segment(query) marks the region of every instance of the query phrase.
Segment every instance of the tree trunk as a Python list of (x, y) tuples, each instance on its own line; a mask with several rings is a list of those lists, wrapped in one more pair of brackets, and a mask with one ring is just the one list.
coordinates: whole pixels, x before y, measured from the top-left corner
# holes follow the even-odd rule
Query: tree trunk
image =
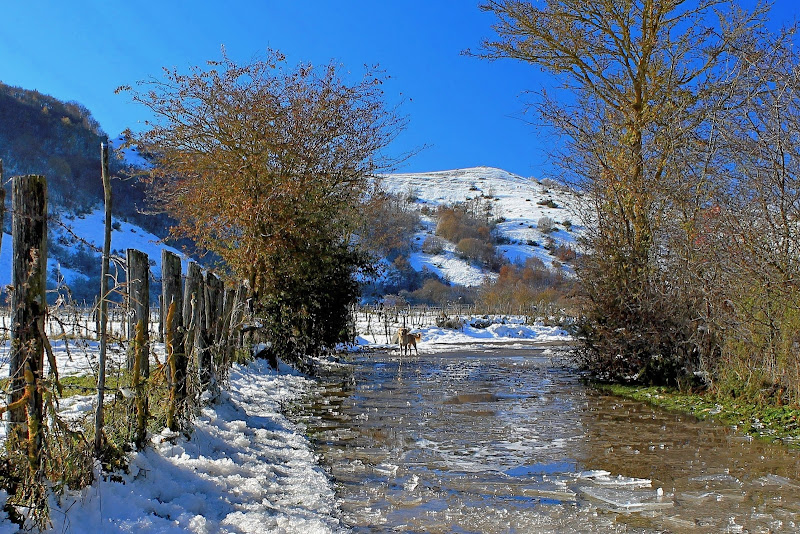
[(9, 376), (10, 380), (10, 404), (8, 436), (12, 447), (27, 440), (27, 454), (32, 471), (37, 472), (41, 463), (43, 407), (42, 391), (39, 385), (42, 378), (44, 351), (44, 320), (46, 312), (47, 222), (47, 189), (45, 176), (36, 175), (14, 177), (12, 184), (12, 211), (13, 215), (12, 236), (12, 277), (13, 281), (11, 347)]

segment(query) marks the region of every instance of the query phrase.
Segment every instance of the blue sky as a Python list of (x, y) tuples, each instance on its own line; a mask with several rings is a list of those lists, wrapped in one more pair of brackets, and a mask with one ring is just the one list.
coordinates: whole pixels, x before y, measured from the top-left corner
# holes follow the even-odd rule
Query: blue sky
[[(114, 95), (115, 87), (160, 74), (162, 66), (184, 69), (219, 57), (222, 44), (231, 58), (240, 63), (261, 55), (269, 47), (282, 51), (292, 64), (300, 61), (324, 64), (332, 60), (359, 74), (364, 64), (379, 64), (392, 78), (386, 89), (387, 102), (405, 101), (401, 111), (410, 117), (410, 125), (392, 147), (398, 153), (417, 146), (430, 145), (399, 169), (410, 173), (484, 165), (497, 167), (525, 176), (543, 176), (548, 145), (552, 140), (530, 122), (535, 118), (524, 114), (527, 91), (540, 89), (549, 80), (535, 67), (510, 60), (491, 62), (461, 55), (461, 50), (479, 47), (480, 39), (491, 36), (492, 16), (477, 9), (478, 0), (234, 0), (224, 2), (171, 0), (126, 2), (49, 0), (30, 3), (6, 0), (0, 8), (0, 82), (37, 90), (63, 100), (75, 100), (86, 106), (110, 136), (147, 118), (143, 107), (132, 103), (126, 94)], [(776, 0), (773, 20), (794, 20), (800, 12), (794, 0)]]

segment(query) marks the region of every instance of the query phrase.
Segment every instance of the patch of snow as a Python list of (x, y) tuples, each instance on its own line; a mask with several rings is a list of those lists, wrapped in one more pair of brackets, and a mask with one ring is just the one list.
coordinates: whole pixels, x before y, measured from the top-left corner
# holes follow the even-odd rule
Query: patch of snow
[(482, 284), (486, 278), (492, 279), (498, 276), (493, 273), (487, 273), (466, 261), (448, 254), (442, 254), (432, 255), (419, 252), (413, 253), (409, 256), (409, 263), (415, 270), (422, 271), (425, 267), (439, 276), (439, 277), (447, 280), (454, 284), (469, 287), (478, 286)]
[[(302, 394), (310, 387), (312, 381), (299, 375), (274, 373), (263, 360), (245, 366), (233, 366), (229, 386), (219, 403), (203, 408), (196, 421), (196, 429), (189, 440), (162, 433), (155, 435), (150, 448), (131, 455), (130, 473), (122, 475), (123, 483), (102, 480), (79, 492), (69, 492), (51, 503), (52, 533), (102, 532), (107, 533), (235, 532), (239, 533), (290, 532), (326, 533), (347, 531), (341, 524), (332, 484), (319, 465), (308, 441), (299, 430), (280, 413), (281, 405)], [(9, 522), (0, 522), (0, 533), (7, 526)]]

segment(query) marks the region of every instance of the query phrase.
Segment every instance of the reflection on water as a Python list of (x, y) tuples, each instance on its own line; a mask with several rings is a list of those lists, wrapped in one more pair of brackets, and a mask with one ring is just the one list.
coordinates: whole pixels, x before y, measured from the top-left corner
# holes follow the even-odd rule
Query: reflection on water
[(686, 416), (657, 411), (639, 403), (606, 396), (582, 386), (575, 373), (559, 363), (552, 349), (436, 354), (401, 360), (394, 354), (375, 354), (359, 357), (346, 373), (333, 373), (320, 384), (323, 395), (312, 398), (293, 415), (305, 424), (336, 484), (344, 522), (356, 532), (477, 532), (797, 532), (800, 528), (800, 456), (786, 448), (747, 440), (721, 427)]

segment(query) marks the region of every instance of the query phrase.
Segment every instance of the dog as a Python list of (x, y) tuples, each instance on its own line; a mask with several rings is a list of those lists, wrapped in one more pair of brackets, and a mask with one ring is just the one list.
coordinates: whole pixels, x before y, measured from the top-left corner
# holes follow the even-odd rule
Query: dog
[(410, 328), (404, 327), (398, 330), (392, 340), (393, 343), (398, 343), (402, 354), (408, 355), (410, 351), (409, 345), (413, 347), (418, 356), (417, 342), (421, 341), (422, 335), (421, 333), (410, 333)]

